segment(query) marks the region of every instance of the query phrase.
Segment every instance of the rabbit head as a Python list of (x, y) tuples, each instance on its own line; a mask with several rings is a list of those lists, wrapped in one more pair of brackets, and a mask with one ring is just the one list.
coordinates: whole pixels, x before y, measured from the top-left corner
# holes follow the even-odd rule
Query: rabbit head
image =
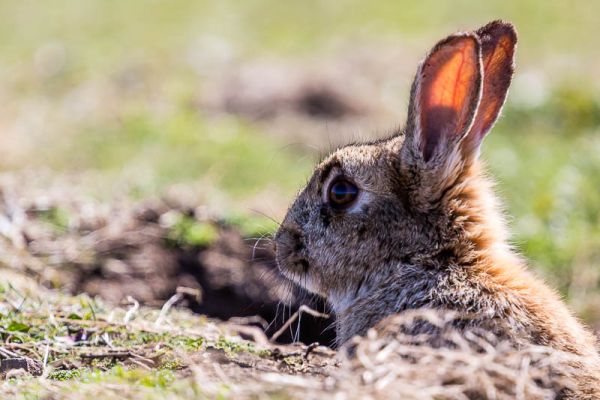
[(437, 43), (419, 66), (412, 88), (407, 122), (403, 130), (388, 138), (366, 143), (348, 145), (337, 150), (324, 159), (290, 208), (275, 238), (277, 263), (284, 275), (305, 288), (328, 299), (337, 313), (365, 291), (390, 274), (404, 270), (425, 272), (442, 268), (451, 260), (465, 256), (457, 248), (471, 248), (478, 243), (467, 243), (464, 232), (464, 223), (483, 223), (477, 215), (467, 216), (456, 212), (456, 203), (466, 201), (464, 193), (476, 192), (481, 184), (480, 173), (473, 179), (481, 142), (496, 120), (504, 103), (513, 72), (513, 59), (517, 36), (511, 24), (496, 20), (475, 32), (454, 34)]

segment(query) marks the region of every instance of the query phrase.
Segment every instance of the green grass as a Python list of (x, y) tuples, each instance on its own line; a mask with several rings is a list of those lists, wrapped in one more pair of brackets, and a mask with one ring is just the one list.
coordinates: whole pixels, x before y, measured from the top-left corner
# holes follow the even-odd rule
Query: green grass
[(288, 192), (302, 183), (310, 164), (306, 157), (293, 155), (285, 146), (261, 135), (257, 129), (248, 123), (232, 117), (224, 117), (216, 119), (206, 119), (193, 112), (183, 110), (164, 119), (158, 119), (149, 114), (129, 117), (113, 126), (92, 127), (81, 133), (78, 139), (62, 143), (58, 148), (52, 146), (42, 158), (55, 168), (66, 169), (102, 171), (107, 174), (121, 175), (125, 166), (132, 174), (132, 192), (144, 195), (157, 192), (170, 184), (201, 179), (206, 182), (205, 190), (209, 192), (214, 186), (235, 197), (251, 195), (273, 184)]
[[(40, 363), (40, 371), (45, 373), (44, 377), (22, 376), (5, 380), (0, 391), (11, 398), (30, 399), (46, 398), (52, 393), (71, 398), (85, 398), (87, 393), (106, 391), (106, 396), (120, 389), (126, 398), (163, 398), (168, 395), (177, 396), (173, 398), (197, 398), (204, 390), (193, 380), (188, 379), (191, 357), (199, 356), (208, 351), (222, 353), (225, 358), (233, 360), (246, 356), (258, 359), (271, 356), (271, 351), (240, 339), (214, 323), (189, 312), (173, 309), (167, 317), (173, 322), (155, 326), (154, 322), (159, 314), (158, 310), (141, 307), (128, 323), (123, 323), (126, 309), (106, 305), (100, 300), (95, 301), (84, 295), (72, 297), (47, 292), (43, 294), (0, 284), (0, 341), (4, 350), (21, 357), (29, 357)], [(97, 355), (124, 351), (134, 353), (138, 360), (144, 360), (146, 366), (129, 362), (130, 357), (101, 357)], [(41, 365), (45, 358), (47, 364)]]
[(526, 58), (558, 52), (587, 52), (596, 56), (600, 50), (594, 43), (600, 29), (595, 18), (600, 10), (598, 3), (579, 1), (573, 2), (532, 0), (513, 2), (494, 0), (486, 2), (463, 0), (447, 3), (432, 0), (363, 2), (358, 0), (346, 0), (339, 2), (312, 0), (305, 2), (280, 2), (273, 0), (228, 1), (214, 2), (206, 0), (191, 2), (180, 0), (137, 0), (127, 1), (59, 0), (51, 7), (41, 7), (33, 0), (17, 2), (0, 1), (2, 58), (15, 61), (31, 55), (41, 44), (51, 41), (65, 41), (82, 70), (116, 66), (119, 59), (135, 53), (176, 54), (200, 36), (209, 35), (233, 42), (242, 41), (243, 50), (248, 53), (274, 52), (288, 54), (311, 51), (343, 36), (359, 37), (398, 34), (415, 39), (427, 36), (435, 38), (448, 30), (465, 29), (492, 19), (502, 18), (511, 20), (518, 26), (522, 36), (521, 44)]
[(600, 180), (600, 139), (597, 134), (600, 123), (600, 100), (589, 89), (581, 86), (557, 87), (546, 101), (530, 109), (522, 108), (509, 104), (503, 118), (484, 144), (483, 155), (498, 183), (498, 191), (506, 202), (515, 244), (566, 294), (569, 290), (597, 290), (600, 281), (588, 281), (585, 288), (569, 287), (576, 281), (581, 281), (576, 275), (588, 269), (597, 267), (600, 244)]

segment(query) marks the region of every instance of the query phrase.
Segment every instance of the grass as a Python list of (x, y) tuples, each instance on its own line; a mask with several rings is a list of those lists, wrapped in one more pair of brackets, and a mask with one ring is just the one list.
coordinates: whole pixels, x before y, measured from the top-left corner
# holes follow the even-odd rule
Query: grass
[(181, 0), (169, 2), (160, 0), (150, 1), (137, 0), (128, 2), (60, 0), (55, 7), (39, 7), (35, 1), (16, 2), (3, 1), (0, 5), (2, 20), (2, 52), (5, 59), (15, 61), (31, 55), (43, 42), (60, 41), (67, 43), (82, 70), (115, 67), (120, 59), (133, 53), (175, 54), (195, 39), (207, 35), (233, 42), (241, 40), (246, 53), (274, 52), (288, 54), (311, 51), (317, 46), (326, 45), (342, 36), (379, 36), (392, 34), (420, 38), (424, 36), (435, 38), (444, 32), (499, 18), (509, 19), (517, 24), (522, 35), (523, 56), (527, 58), (562, 51), (573, 52), (590, 51), (590, 55), (597, 56), (599, 51), (594, 41), (599, 29), (594, 18), (600, 6), (587, 2), (577, 2), (572, 5), (556, 0), (549, 1), (529, 0), (522, 2), (489, 1), (485, 3), (463, 0), (448, 4), (427, 0), (416, 3), (405, 1), (386, 1), (367, 3), (356, 0), (345, 0), (341, 4), (320, 0), (311, 0), (307, 3), (290, 4), (269, 0), (253, 0), (246, 2), (225, 1), (217, 3), (206, 1), (188, 2)]
[(181, 215), (173, 225), (170, 229), (166, 239), (180, 245), (201, 246), (207, 246), (214, 242), (218, 236), (217, 228), (210, 224), (205, 222), (199, 222), (195, 219), (189, 216)]
[[(600, 143), (597, 134), (600, 111), (598, 97), (586, 90), (572, 87), (568, 89), (559, 88), (548, 97), (547, 101), (529, 109), (517, 108), (513, 104), (506, 108), (506, 116), (487, 140), (483, 148), (484, 157), (498, 181), (499, 192), (507, 202), (515, 244), (534, 260), (537, 266), (566, 293), (577, 288), (568, 286), (575, 282), (582, 283), (575, 275), (597, 264), (597, 249), (600, 245), (600, 195), (596, 189), (599, 184), (600, 161), (597, 156)], [(585, 289), (595, 290), (599, 282), (593, 280)]]
[[(44, 360), (42, 381), (31, 378), (6, 380), (0, 391), (6, 393), (17, 392), (19, 398), (42, 398), (44, 393), (58, 392), (66, 396), (83, 393), (98, 385), (109, 385), (130, 386), (135, 393), (138, 386), (142, 393), (152, 388), (152, 398), (160, 398), (161, 393), (167, 393), (176, 382), (178, 371), (188, 368), (185, 359), (196, 353), (209, 350), (222, 351), (226, 357), (235, 357), (239, 352), (260, 356), (269, 356), (269, 351), (258, 348), (254, 344), (241, 341), (213, 323), (188, 313), (177, 311), (171, 312), (178, 321), (176, 326), (168, 324), (161, 326), (151, 322), (157, 318), (157, 310), (142, 309), (129, 316), (126, 309), (108, 307), (99, 300), (90, 299), (86, 296), (70, 297), (47, 293), (41, 296), (3, 284), (0, 288), (0, 339), (3, 355), (9, 354), (32, 358), (40, 364)], [(68, 386), (61, 384), (70, 381)]]
[[(173, 308), (165, 314), (158, 309), (130, 305), (122, 307), (106, 304), (98, 299), (92, 299), (85, 295), (73, 296), (62, 295), (15, 281), (16, 287), (0, 283), (0, 375), (3, 379), (0, 389), (2, 398), (29, 399), (62, 398), (79, 400), (90, 396), (153, 399), (218, 398), (253, 398), (257, 395), (274, 393), (272, 398), (291, 398), (295, 389), (285, 387), (285, 379), (280, 383), (270, 384), (261, 380), (263, 374), (287, 376), (300, 373), (313, 380), (324, 373), (323, 365), (334, 365), (333, 352), (326, 349), (316, 350), (312, 360), (300, 357), (306, 349), (296, 347), (271, 345), (265, 339), (263, 344), (242, 340), (238, 334), (239, 330), (247, 332), (253, 328), (206, 319), (183, 309)], [(3, 369), (2, 364), (6, 358), (28, 359), (36, 366), (27, 373)], [(316, 390), (321, 384), (322, 376), (313, 382)]]
[(91, 131), (83, 134), (81, 140), (65, 143), (65, 147), (56, 153), (48, 154), (48, 158), (61, 157), (53, 161), (57, 165), (64, 165), (85, 170), (100, 170), (109, 173), (119, 171), (126, 165), (147, 172), (141, 184), (148, 183), (156, 186), (136, 188), (142, 193), (151, 193), (173, 182), (188, 181), (201, 177), (207, 178), (207, 184), (221, 188), (234, 196), (247, 195), (257, 188), (264, 188), (271, 182), (278, 182), (288, 191), (301, 182), (306, 170), (306, 165), (290, 162), (290, 155), (278, 145), (263, 137), (250, 125), (231, 117), (207, 120), (191, 112), (182, 111), (163, 120), (158, 120), (148, 115), (128, 118), (116, 127), (103, 127), (103, 132)]
[[(38, 366), (28, 373), (4, 369), (0, 393), (1, 397), (28, 400), (54, 398), (79, 400), (93, 396), (104, 398), (117, 396), (124, 399), (185, 399), (190, 398), (245, 399), (263, 398), (270, 399), (383, 396), (387, 393), (401, 393), (403, 398), (413, 398), (415, 391), (420, 398), (443, 399), (462, 398), (466, 392), (483, 398), (494, 392), (501, 398), (544, 398), (571, 384), (568, 378), (572, 372), (569, 356), (541, 346), (517, 349), (492, 337), (483, 337), (474, 332), (464, 337), (449, 328), (444, 328), (444, 339), (456, 345), (444, 348), (426, 346), (427, 335), (412, 336), (403, 334), (401, 328), (372, 332), (369, 339), (353, 340), (350, 345), (362, 356), (354, 358), (343, 352), (339, 354), (322, 347), (313, 348), (309, 355), (307, 346), (277, 346), (266, 343), (261, 345), (240, 339), (235, 325), (208, 320), (180, 309), (171, 309), (160, 324), (156, 322), (161, 310), (111, 306), (85, 296), (69, 297), (39, 288), (29, 289), (0, 285), (0, 351), (3, 363), (7, 356), (30, 360)], [(427, 312), (395, 317), (390, 323), (405, 326), (414, 322), (430, 321), (441, 328), (451, 321), (452, 315)]]

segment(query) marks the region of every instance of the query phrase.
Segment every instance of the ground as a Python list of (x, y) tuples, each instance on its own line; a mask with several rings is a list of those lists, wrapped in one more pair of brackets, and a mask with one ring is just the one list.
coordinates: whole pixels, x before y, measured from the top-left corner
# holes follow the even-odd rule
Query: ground
[[(563, 376), (569, 372), (564, 355), (539, 347), (516, 350), (505, 343), (477, 335), (465, 338), (449, 330), (446, 337), (457, 347), (443, 349), (422, 345), (426, 338), (402, 338), (399, 332), (406, 320), (399, 320), (391, 331), (371, 332), (367, 339), (357, 340), (338, 354), (330, 348), (317, 345), (275, 345), (248, 319), (223, 322), (192, 314), (188, 311), (173, 309), (169, 301), (160, 310), (141, 307), (134, 299), (125, 307), (110, 306), (88, 296), (67, 297), (35, 287), (35, 283), (24, 280), (12, 280), (19, 285), (0, 289), (2, 338), (0, 372), (4, 380), (0, 390), (4, 398), (29, 399), (84, 399), (90, 396), (155, 399), (214, 398), (322, 398), (329, 395), (338, 398), (424, 398), (448, 399), (471, 398), (545, 398), (570, 386)], [(425, 316), (426, 320), (443, 325), (438, 316)]]
[[(132, 1), (124, 2), (61, 0), (50, 8), (33, 1), (0, 2), (0, 150), (0, 353), (3, 394), (25, 398), (80, 398), (107, 390), (129, 398), (261, 397), (266, 390), (273, 398), (377, 395), (400, 393), (466, 398), (474, 386), (486, 391), (484, 397), (544, 396), (526, 381), (545, 368), (531, 352), (498, 351), (486, 365), (508, 379), (490, 380), (486, 369), (464, 353), (418, 353), (422, 362), (448, 366), (441, 375), (397, 360), (384, 365), (395, 352), (379, 352), (399, 338), (361, 342), (363, 358), (357, 363), (326, 347), (305, 347), (315, 342), (330, 346), (334, 335), (324, 302), (297, 290), (278, 276), (268, 239), (317, 159), (339, 144), (387, 135), (403, 124), (409, 86), (418, 61), (435, 41), (456, 30), (475, 28), (499, 17), (512, 21), (519, 31), (516, 77), (501, 119), (484, 143), (482, 155), (506, 208), (513, 246), (527, 258), (532, 270), (557, 288), (576, 313), (596, 331), (600, 326), (600, 157), (599, 47), (596, 4), (532, 0), (516, 2), (345, 2), (313, 1), (296, 5), (269, 0), (241, 2)], [(285, 325), (302, 304), (317, 311)], [(444, 383), (427, 379), (451, 376), (454, 369), (467, 372)], [(393, 343), (395, 350), (422, 351)], [(489, 382), (506, 382), (492, 390)]]
[[(108, 207), (63, 194), (58, 197), (28, 198), (30, 187), (20, 188), (5, 181), (2, 185), (5, 233), (0, 261), (3, 279), (0, 285), (0, 375), (4, 380), (0, 393), (19, 399), (86, 398), (92, 394), (128, 398), (320, 398), (333, 395), (343, 398), (396, 398), (397, 394), (404, 398), (535, 398), (546, 397), (570, 387), (569, 356), (540, 346), (518, 348), (485, 332), (474, 331), (463, 337), (448, 325), (453, 316), (447, 313), (405, 314), (339, 349), (333, 350), (332, 319), (322, 301), (307, 296), (278, 275), (271, 250), (262, 238), (244, 241), (244, 235), (257, 228), (241, 220), (216, 220), (181, 202), (181, 196)], [(445, 345), (433, 348), (425, 337), (403, 334), (404, 328), (421, 319), (441, 328)]]

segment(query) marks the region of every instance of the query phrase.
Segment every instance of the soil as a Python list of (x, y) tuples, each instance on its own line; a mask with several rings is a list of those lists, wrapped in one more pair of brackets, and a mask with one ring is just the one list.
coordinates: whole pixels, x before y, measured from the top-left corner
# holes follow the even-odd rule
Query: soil
[[(0, 257), (0, 264), (15, 265), (14, 260), (18, 258), (23, 269), (46, 287), (58, 288), (71, 294), (87, 293), (92, 296), (98, 296), (115, 304), (133, 299), (143, 305), (160, 307), (177, 293), (182, 297), (178, 304), (187, 306), (196, 313), (223, 320), (239, 317), (254, 317), (254, 324), (264, 330), (268, 338), (277, 332), (294, 312), (303, 304), (319, 311), (327, 311), (325, 303), (320, 299), (309, 296), (283, 278), (279, 273), (268, 240), (245, 239), (238, 228), (222, 221), (206, 219), (201, 209), (185, 206), (164, 200), (99, 208), (91, 202), (81, 201), (54, 203), (50, 199), (43, 204), (25, 197), (13, 202), (4, 195), (3, 207), (13, 234), (13, 242)], [(299, 328), (297, 321), (277, 337), (278, 343), (291, 343), (294, 338), (308, 344), (315, 342), (330, 346), (335, 337), (331, 318), (319, 318), (304, 312)], [(191, 244), (173, 237), (174, 221), (182, 218), (209, 227), (217, 234), (207, 244)]]

